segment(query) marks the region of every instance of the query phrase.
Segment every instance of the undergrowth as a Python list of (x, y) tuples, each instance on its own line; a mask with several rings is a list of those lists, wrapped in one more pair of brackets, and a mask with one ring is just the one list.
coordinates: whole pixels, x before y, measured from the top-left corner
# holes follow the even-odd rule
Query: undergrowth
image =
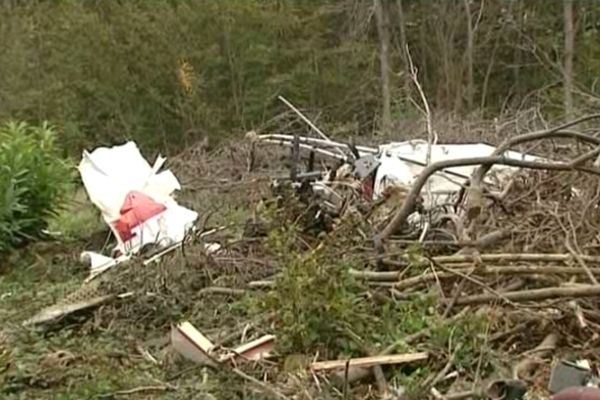
[(55, 143), (55, 131), (48, 125), (35, 126), (22, 122), (10, 122), (0, 126), (0, 193), (4, 193), (0, 198), (0, 253), (4, 253), (27, 242), (39, 237), (47, 226), (50, 218), (57, 215), (66, 196), (71, 182), (73, 169), (69, 162), (62, 158), (58, 147)]
[(277, 326), (281, 351), (286, 354), (298, 351), (316, 351), (334, 357), (343, 354), (354, 354), (360, 351), (355, 338), (362, 336), (375, 321), (369, 310), (369, 305), (361, 296), (362, 289), (348, 273), (348, 264), (334, 260), (327, 255), (327, 248), (322, 242), (314, 248), (298, 252), (298, 237), (293, 226), (272, 231), (269, 238), (270, 246), (284, 270), (276, 280), (275, 289), (265, 296), (263, 305), (266, 310), (277, 310)]
[[(439, 314), (437, 291), (423, 292), (403, 301), (393, 299), (386, 291), (368, 287), (353, 277), (349, 269), (361, 269), (365, 266), (359, 253), (351, 250), (361, 244), (361, 238), (356, 236), (358, 221), (351, 218), (336, 223), (334, 228), (314, 236), (314, 221), (308, 224), (311, 234), (307, 234), (306, 223), (309, 208), (296, 199), (283, 195), (279, 202), (280, 207), (269, 207), (262, 217), (269, 221), (270, 229), (265, 243), (280, 269), (273, 290), (255, 298), (259, 313), (275, 312), (275, 331), (279, 352), (285, 356), (303, 354), (307, 356), (318, 354), (320, 359), (342, 359), (376, 353), (393, 344), (397, 353), (423, 351), (430, 352), (430, 361), (415, 365), (389, 369), (392, 380), (403, 387), (408, 398), (420, 398), (424, 379), (436, 372), (437, 365), (444, 364), (444, 360), (453, 357), (456, 368), (462, 371), (473, 371), (486, 365), (480, 361), (485, 350), (484, 341), (487, 324), (485, 316), (467, 315), (450, 323)], [(423, 272), (423, 249), (412, 247), (406, 250), (411, 274)], [(424, 340), (407, 343), (403, 339), (420, 332), (425, 332)]]

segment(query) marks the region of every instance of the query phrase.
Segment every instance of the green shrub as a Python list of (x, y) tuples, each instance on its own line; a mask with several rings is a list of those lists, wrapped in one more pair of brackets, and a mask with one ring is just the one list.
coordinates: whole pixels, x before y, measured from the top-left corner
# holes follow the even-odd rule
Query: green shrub
[(291, 354), (295, 352), (307, 353), (317, 351), (325, 356), (336, 357), (340, 354), (360, 354), (361, 349), (355, 339), (366, 331), (366, 327), (375, 322), (370, 315), (367, 302), (360, 298), (361, 288), (348, 272), (349, 266), (328, 252), (331, 247), (324, 243), (304, 252), (298, 245), (301, 241), (295, 225), (271, 231), (269, 238), (269, 246), (274, 252), (278, 262), (284, 268), (276, 281), (275, 289), (262, 299), (264, 310), (277, 310), (276, 323), (279, 350), (284, 354)]
[(0, 198), (0, 254), (40, 237), (50, 218), (56, 215), (64, 200), (73, 176), (73, 169), (69, 162), (62, 158), (59, 150), (55, 143), (55, 132), (49, 125), (33, 126), (23, 122), (8, 122), (0, 126)]

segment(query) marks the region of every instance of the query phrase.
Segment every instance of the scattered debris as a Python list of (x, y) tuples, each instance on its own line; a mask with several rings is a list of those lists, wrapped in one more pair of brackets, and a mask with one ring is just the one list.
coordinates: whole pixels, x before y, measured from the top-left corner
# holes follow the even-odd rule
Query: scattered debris
[(551, 400), (600, 400), (600, 389), (596, 388), (588, 387), (571, 387), (566, 389), (565, 389), (555, 395), (551, 396)]
[(597, 386), (597, 378), (594, 377), (588, 362), (583, 363), (579, 362), (572, 362), (564, 360), (559, 360), (554, 365), (551, 372), (548, 390), (553, 394), (560, 392), (564, 389), (571, 387), (586, 386)]
[(171, 343), (175, 351), (193, 362), (214, 367), (218, 364), (217, 359), (210, 353), (215, 348), (214, 344), (193, 326), (193, 325), (186, 321), (176, 326), (173, 326), (171, 330)]
[(151, 167), (142, 156), (135, 142), (128, 142), (124, 144), (111, 147), (100, 147), (91, 152), (84, 151), (79, 170), (83, 182), (90, 199), (100, 210), (105, 221), (112, 231), (118, 243), (115, 250), (121, 254), (129, 254), (138, 253), (146, 244), (159, 244), (162, 248), (182, 241), (199, 215), (195, 212), (179, 205), (172, 197), (173, 192), (181, 189), (180, 183), (170, 170), (159, 172), (166, 159), (159, 156)]
[[(321, 179), (316, 179), (311, 183), (313, 191), (323, 198), (323, 210), (339, 215), (346, 197), (339, 192), (341, 188), (350, 186), (359, 191), (362, 197), (369, 202), (376, 202), (387, 199), (400, 189), (401, 199), (394, 198), (395, 202), (404, 200), (410, 188), (427, 166), (426, 159), (429, 150), (431, 163), (466, 160), (473, 158), (484, 158), (493, 155), (497, 148), (484, 143), (472, 144), (439, 144), (431, 145), (422, 140), (414, 140), (384, 144), (377, 147), (354, 146), (354, 152), (350, 151), (352, 146), (328, 140), (282, 135), (249, 135), (251, 140), (269, 144), (276, 144), (291, 147), (295, 138), (299, 141), (301, 149), (318, 153), (339, 161), (340, 153), (330, 153), (327, 149), (333, 148), (343, 155), (341, 160), (344, 164), (333, 169), (331, 173), (324, 171)], [(421, 196), (419, 213), (412, 214), (409, 220), (413, 225), (422, 225), (420, 214), (441, 217), (449, 213), (454, 213), (469, 179), (476, 169), (478, 164), (462, 165), (458, 164), (433, 173), (427, 183), (427, 192)], [(520, 169), (510, 165), (494, 165), (485, 181), (491, 194), (500, 195), (504, 187)], [(543, 158), (514, 151), (506, 151), (503, 156), (507, 160), (530, 162), (543, 162)]]
[(65, 301), (43, 309), (34, 316), (24, 321), (23, 326), (35, 325), (58, 321), (63, 317), (72, 313), (92, 308), (107, 303), (116, 297), (112, 295), (104, 295), (102, 296), (94, 297), (88, 300), (82, 300), (73, 302)]
[(226, 350), (214, 344), (190, 323), (187, 321), (171, 328), (171, 340), (174, 350), (186, 358), (199, 364), (206, 365), (214, 367), (221, 363), (229, 361), (233, 362), (247, 360), (260, 360), (269, 357), (274, 345), (275, 336), (271, 335), (266, 335), (252, 341), (239, 346), (230, 350)]
[[(320, 136), (316, 138), (292, 134), (249, 134), (249, 147), (236, 143), (211, 155), (192, 148), (172, 164), (192, 192), (235, 193), (233, 209), (247, 211), (201, 233), (194, 230), (199, 214), (179, 205), (172, 195), (181, 186), (171, 171), (160, 172), (164, 158), (149, 166), (133, 142), (84, 154), (80, 169), (88, 193), (118, 241), (111, 254), (85, 252), (80, 256), (92, 270), (80, 291), (26, 321), (27, 325), (56, 321), (76, 311), (95, 308), (94, 323), (104, 329), (151, 326), (155, 337), (170, 331), (170, 348), (205, 371), (206, 365), (281, 398), (303, 396), (317, 399), (331, 384), (345, 399), (364, 387), (367, 398), (398, 392), (404, 398), (460, 399), (485, 396), (490, 399), (519, 400), (549, 391), (558, 400), (593, 395), (594, 389), (568, 387), (598, 384), (591, 367), (559, 360), (550, 372), (551, 360), (565, 355), (594, 361), (592, 352), (597, 341), (600, 252), (600, 171), (592, 163), (599, 153), (600, 138), (568, 129), (574, 124), (511, 137), (497, 146), (482, 144), (441, 144), (412, 140), (374, 145), (334, 142), (285, 99), (282, 100)], [(343, 308), (352, 317), (318, 335), (324, 322), (318, 312), (301, 313), (298, 303), (317, 295)], [(256, 297), (263, 304), (291, 302), (286, 315), (278, 309), (251, 315), (246, 303), (238, 314), (227, 311), (242, 297)], [(319, 265), (336, 281), (324, 291), (311, 276), (285, 275), (296, 265)], [(226, 207), (221, 198), (202, 201), (203, 230), (212, 210)], [(156, 367), (169, 368), (160, 355), (136, 346), (137, 352)], [(290, 159), (282, 151), (272, 158), (259, 143), (281, 145), (292, 150)], [(552, 149), (553, 141), (577, 139), (578, 144), (559, 154)], [(298, 260), (276, 246), (289, 241)], [(289, 353), (299, 353), (301, 367), (294, 366)], [(298, 227), (289, 239), (281, 227)], [(294, 294), (295, 284), (303, 279), (309, 282)], [(306, 336), (291, 341), (296, 329)], [(209, 234), (219, 238), (210, 244), (204, 240)], [(325, 248), (323, 260), (314, 255)], [(203, 333), (193, 326), (201, 320)], [(340, 287), (341, 295), (328, 297)], [(310, 324), (295, 323), (304, 317)]]
[(117, 240), (117, 244), (110, 257), (91, 252), (84, 252), (81, 257), (89, 261), (91, 268), (91, 277), (122, 262), (139, 253), (151, 257), (166, 249), (173, 250), (185, 239), (198, 217), (198, 213), (179, 205), (172, 196), (174, 192), (181, 189), (180, 183), (170, 170), (159, 172), (166, 160), (159, 155), (153, 166), (148, 165), (134, 142), (110, 147), (100, 147), (91, 152), (84, 151), (79, 170), (84, 186), (92, 203), (101, 211), (104, 220)]
[(234, 359), (245, 360), (261, 360), (270, 357), (272, 351), (274, 346), (275, 336), (273, 335), (265, 335), (253, 341), (246, 343), (235, 348), (228, 354), (221, 357), (219, 361), (226, 361)]

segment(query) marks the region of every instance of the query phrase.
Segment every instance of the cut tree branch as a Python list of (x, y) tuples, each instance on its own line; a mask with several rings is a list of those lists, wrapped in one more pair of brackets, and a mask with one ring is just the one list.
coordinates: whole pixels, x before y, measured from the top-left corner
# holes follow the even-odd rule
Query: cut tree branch
[[(354, 278), (363, 279), (375, 282), (394, 282), (393, 287), (398, 290), (420, 287), (425, 284), (434, 282), (438, 279), (442, 280), (454, 278), (457, 276), (456, 272), (467, 273), (471, 271), (472, 267), (455, 268), (451, 271), (442, 271), (435, 274), (431, 272), (399, 281), (398, 278), (400, 271), (388, 271), (382, 272), (349, 270)], [(586, 271), (580, 268), (565, 266), (531, 266), (498, 266), (478, 268), (473, 274), (479, 276), (502, 275), (528, 275), (545, 274), (582, 275), (586, 275)], [(592, 273), (600, 273), (600, 268), (588, 268)]]
[[(571, 287), (554, 287), (522, 291), (506, 292), (502, 294), (503, 298), (507, 299), (513, 302), (532, 301), (551, 299), (592, 297), (600, 295), (600, 285), (580, 285)], [(486, 303), (500, 300), (496, 295), (481, 294), (483, 295), (473, 295), (460, 298), (456, 301), (456, 305), (469, 305)]]

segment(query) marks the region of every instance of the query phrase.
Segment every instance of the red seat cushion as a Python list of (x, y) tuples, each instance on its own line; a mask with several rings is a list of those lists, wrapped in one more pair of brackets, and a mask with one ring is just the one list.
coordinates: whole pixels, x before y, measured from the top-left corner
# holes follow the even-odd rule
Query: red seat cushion
[(155, 201), (150, 197), (138, 191), (131, 191), (126, 197), (120, 211), (120, 218), (112, 223), (113, 224), (123, 242), (127, 241), (134, 236), (132, 229), (136, 227), (151, 218), (166, 210), (166, 206)]

